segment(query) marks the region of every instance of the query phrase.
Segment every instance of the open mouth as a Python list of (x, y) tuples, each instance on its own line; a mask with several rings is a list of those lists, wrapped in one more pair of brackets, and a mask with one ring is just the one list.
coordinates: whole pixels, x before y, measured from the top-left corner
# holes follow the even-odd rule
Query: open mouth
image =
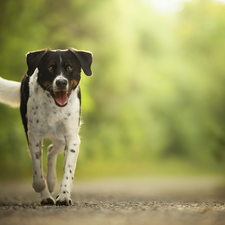
[(58, 91), (54, 92), (54, 98), (57, 105), (63, 107), (61, 106), (65, 106), (67, 104), (69, 96), (70, 96), (70, 92), (66, 91)]

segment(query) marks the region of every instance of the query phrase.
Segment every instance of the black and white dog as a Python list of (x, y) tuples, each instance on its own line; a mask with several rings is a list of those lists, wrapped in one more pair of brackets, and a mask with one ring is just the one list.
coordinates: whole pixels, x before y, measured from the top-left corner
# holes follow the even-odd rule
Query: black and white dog
[[(79, 51), (70, 47), (68, 50), (57, 50), (53, 51), (49, 49), (31, 52), (27, 53), (27, 62), (28, 70), (21, 83), (7, 80), (0, 78), (0, 102), (8, 104), (12, 106), (20, 106), (20, 111), (29, 147), (30, 155), (32, 160), (33, 176), (33, 187), (35, 191), (41, 193), (41, 204), (72, 205), (71, 194), (71, 187), (74, 175), (79, 149), (80, 140), (78, 135), (80, 124), (80, 117), (81, 95), (79, 86), (81, 70), (88, 76), (92, 75), (91, 67), (92, 61), (92, 53), (85, 51)], [(50, 193), (54, 190), (56, 180), (56, 173), (55, 168), (57, 155), (64, 151), (64, 173), (59, 195), (56, 198), (56, 203)], [(53, 144), (48, 147), (47, 175), (45, 181), (45, 177), (42, 167), (42, 142), (43, 138), (47, 138), (51, 139)]]

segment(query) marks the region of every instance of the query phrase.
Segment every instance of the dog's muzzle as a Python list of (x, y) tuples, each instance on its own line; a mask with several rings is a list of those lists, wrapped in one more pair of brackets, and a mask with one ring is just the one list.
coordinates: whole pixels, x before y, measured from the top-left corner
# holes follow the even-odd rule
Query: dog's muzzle
[(56, 78), (55, 85), (53, 85), (53, 88), (54, 98), (58, 106), (65, 106), (67, 104), (70, 93), (68, 90), (69, 89), (68, 80), (64, 78), (58, 78), (57, 80)]

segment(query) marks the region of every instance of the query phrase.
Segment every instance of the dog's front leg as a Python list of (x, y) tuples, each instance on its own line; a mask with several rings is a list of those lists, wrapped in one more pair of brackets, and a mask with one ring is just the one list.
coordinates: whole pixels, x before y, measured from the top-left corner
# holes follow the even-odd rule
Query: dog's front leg
[(44, 190), (46, 185), (46, 183), (44, 179), (44, 176), (42, 166), (42, 139), (37, 137), (38, 136), (33, 135), (29, 132), (28, 131), (29, 149), (30, 153), (32, 162), (33, 176), (33, 187), (36, 192), (40, 192)]
[(76, 166), (77, 156), (78, 158), (80, 140), (78, 136), (76, 137), (78, 138), (67, 141), (67, 144), (65, 148), (64, 159), (64, 172), (63, 179), (61, 185), (60, 192), (56, 199), (56, 204), (59, 205), (72, 205), (71, 194), (71, 188), (73, 180), (75, 170)]

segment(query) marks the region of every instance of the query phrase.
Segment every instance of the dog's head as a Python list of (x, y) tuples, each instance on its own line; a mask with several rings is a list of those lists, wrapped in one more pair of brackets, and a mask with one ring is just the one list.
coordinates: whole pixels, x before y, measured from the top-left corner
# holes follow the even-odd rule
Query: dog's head
[(50, 93), (55, 102), (57, 106), (62, 107), (66, 105), (70, 96), (72, 92), (77, 86), (80, 80), (81, 68), (88, 77), (92, 75), (91, 67), (92, 61), (92, 53), (85, 51), (79, 51), (70, 47), (68, 50), (59, 50), (53, 51), (49, 49), (31, 52), (27, 53), (27, 63), (28, 67), (27, 76), (31, 76), (34, 72), (37, 67), (38, 69), (38, 77), (37, 81), (42, 88)]

